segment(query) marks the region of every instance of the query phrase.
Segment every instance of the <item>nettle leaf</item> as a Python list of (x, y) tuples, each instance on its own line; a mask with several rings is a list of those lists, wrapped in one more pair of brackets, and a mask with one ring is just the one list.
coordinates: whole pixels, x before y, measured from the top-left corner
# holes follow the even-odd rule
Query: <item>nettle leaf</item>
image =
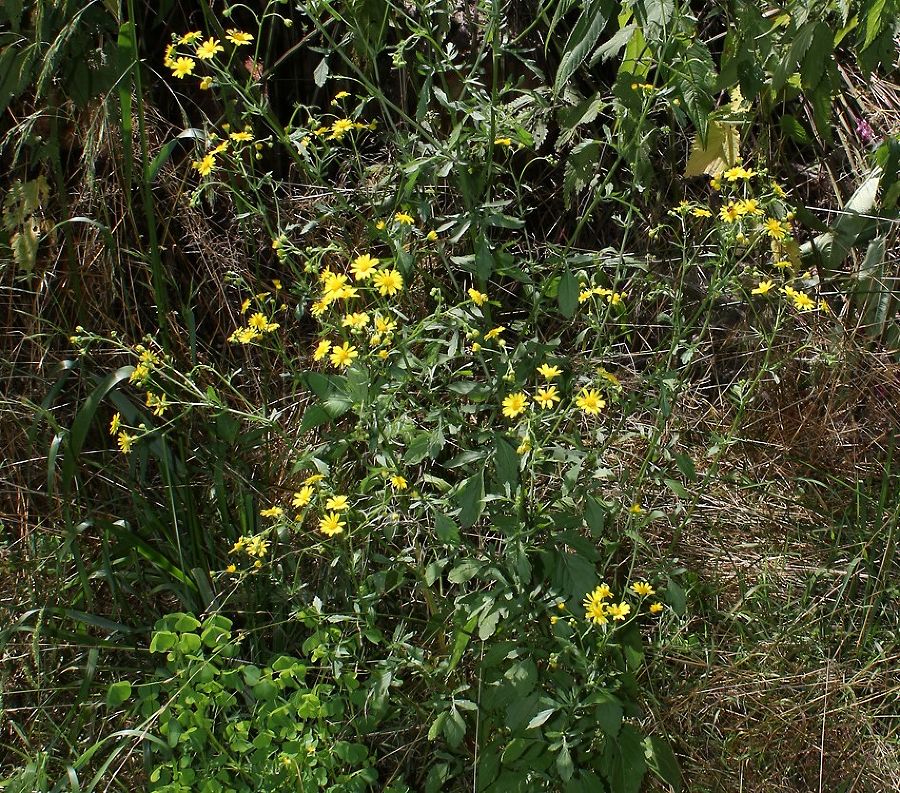
[(559, 94), (574, 73), (593, 51), (608, 21), (613, 4), (610, 0), (589, 0), (578, 19), (563, 48), (563, 53), (554, 83), (554, 92)]
[(631, 725), (623, 725), (617, 740), (609, 740), (605, 741), (602, 763), (602, 767), (611, 789), (617, 793), (639, 793), (642, 781), (647, 769), (643, 743), (640, 735)]
[(683, 786), (683, 780), (680, 767), (668, 741), (657, 736), (650, 736), (645, 739), (645, 757), (650, 768), (656, 776), (671, 787), (675, 793), (681, 793)]
[(704, 141), (702, 136), (698, 133), (693, 140), (691, 153), (684, 171), (684, 177), (690, 177), (715, 174), (735, 165), (738, 161), (740, 137), (737, 124), (711, 121), (707, 125), (707, 134)]
[(436, 512), (434, 516), (435, 522), (435, 531), (439, 539), (446, 544), (454, 546), (458, 545), (460, 541), (460, 535), (459, 528), (453, 520), (442, 513)]

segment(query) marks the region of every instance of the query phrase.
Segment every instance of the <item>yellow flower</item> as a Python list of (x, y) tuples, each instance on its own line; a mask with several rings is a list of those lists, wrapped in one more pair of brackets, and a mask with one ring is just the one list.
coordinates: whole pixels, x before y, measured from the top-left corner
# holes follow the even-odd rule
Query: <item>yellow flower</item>
[(562, 370), (557, 366), (551, 366), (543, 362), (537, 369), (539, 374), (546, 380), (552, 380), (558, 377), (562, 374)]
[(192, 167), (199, 172), (201, 176), (205, 177), (215, 169), (215, 157), (211, 152), (199, 160), (192, 162)]
[(372, 274), (380, 261), (368, 254), (363, 254), (354, 259), (351, 265), (351, 270), (353, 273), (356, 281), (360, 281), (367, 280)]
[(383, 230), (386, 226), (386, 224), (384, 220), (380, 220), (376, 222), (375, 226), (377, 230)]
[(348, 119), (338, 119), (331, 125), (331, 134), (328, 139), (342, 140), (348, 131), (353, 128), (353, 123)]
[(365, 312), (355, 312), (345, 316), (342, 320), (342, 327), (349, 327), (353, 329), (360, 329), (366, 326), (369, 320), (369, 315)]
[(293, 494), (292, 505), (296, 508), (302, 508), (309, 505), (313, 499), (314, 493), (313, 487), (309, 485), (301, 486), (301, 489)]
[(649, 606), (649, 610), (652, 614), (656, 614), (660, 613), (663, 609), (663, 605), (659, 602), (655, 602)]
[(119, 431), (121, 423), (121, 416), (119, 412), (116, 412), (112, 417), (109, 427), (109, 431), (110, 435), (115, 436)]
[(204, 76), (201, 80), (199, 84), (200, 90), (208, 90), (212, 87), (213, 81), (212, 77), (208, 76)]
[(619, 378), (601, 366), (597, 368), (598, 376), (607, 381), (614, 389), (621, 389), (621, 384)]
[(786, 197), (786, 194), (782, 186), (774, 180), (771, 184), (771, 188), (774, 194), (780, 198)]
[(497, 337), (506, 330), (505, 326), (498, 326), (488, 331), (484, 336), (484, 340), (487, 341), (493, 339)]
[(719, 217), (720, 219), (727, 223), (734, 223), (740, 216), (736, 206), (732, 201), (720, 208)]
[(333, 365), (340, 368), (347, 368), (359, 354), (355, 347), (351, 346), (348, 341), (341, 346), (334, 346), (330, 359)]
[(324, 516), (320, 521), (319, 528), (322, 533), (329, 537), (342, 533), (346, 524), (340, 520), (340, 513), (332, 512)]
[(236, 46), (242, 46), (250, 44), (254, 39), (253, 35), (249, 33), (235, 29), (229, 29), (226, 33), (226, 39)]
[(789, 269), (793, 266), (789, 260), (778, 260), (773, 263), (773, 266), (781, 270)]
[(472, 347), (472, 349), (471, 347), (473, 353), (477, 353), (482, 349), (482, 345), (481, 344), (477, 342), (473, 342)]
[(712, 213), (708, 208), (698, 207), (691, 210), (691, 215), (695, 217), (701, 218), (708, 218), (712, 217)]
[(523, 392), (517, 392), (507, 396), (502, 403), (502, 414), (509, 418), (514, 418), (526, 410), (527, 402), (527, 395)]
[(335, 100), (339, 100), (347, 97), (351, 95), (350, 94), (347, 90), (343, 90), (335, 94), (334, 98)]
[(655, 594), (655, 591), (651, 585), (647, 582), (636, 582), (631, 585), (632, 591), (636, 594), (643, 597)]
[(144, 363), (140, 363), (133, 371), (129, 377), (129, 382), (133, 384), (144, 385), (149, 377), (151, 372), (149, 364)]
[(508, 137), (499, 137), (494, 139), (494, 145), (506, 147), (510, 147), (512, 143), (512, 139)]
[(232, 548), (229, 552), (231, 554), (238, 553), (243, 550), (247, 543), (247, 537), (241, 536), (234, 544)]
[(642, 507), (639, 503), (634, 503), (629, 507), (629, 511), (631, 514), (638, 515), (642, 514), (644, 511)]
[(389, 269), (376, 272), (372, 280), (382, 296), (392, 296), (403, 288), (403, 279), (401, 274), (395, 269)]
[(520, 455), (523, 455), (529, 452), (532, 448), (532, 442), (530, 437), (526, 437), (520, 444), (517, 448), (516, 453)]
[(606, 402), (599, 391), (592, 389), (584, 388), (576, 398), (576, 406), (588, 415), (597, 415), (606, 406)]
[(396, 212), (394, 218), (395, 222), (400, 225), (412, 225), (414, 222), (414, 218), (407, 213), (403, 212)]
[(123, 454), (130, 454), (132, 447), (136, 440), (135, 436), (123, 431), (118, 433), (117, 442), (119, 448)]
[(348, 509), (349, 507), (347, 496), (341, 495), (336, 495), (327, 499), (325, 508), (334, 512), (340, 512)]
[(148, 391), (145, 402), (148, 407), (152, 408), (153, 416), (162, 417), (168, 407), (167, 399), (164, 393), (158, 396), (153, 393)]
[(236, 565), (234, 564), (230, 564), (226, 567), (225, 572), (231, 574), (236, 573), (237, 569)]
[(815, 307), (815, 303), (809, 296), (802, 292), (797, 292), (791, 296), (792, 301), (795, 308), (801, 311), (807, 311)]
[(580, 304), (586, 302), (595, 294), (595, 290), (591, 289), (584, 289), (579, 292), (578, 301)]
[(196, 64), (192, 58), (182, 56), (170, 63), (170, 67), (175, 78), (182, 79), (187, 75), (192, 74)]
[(166, 68), (172, 69), (174, 65), (174, 61), (175, 45), (170, 43), (166, 48), (164, 54), (163, 63)]
[(485, 304), (488, 300), (488, 295), (477, 290), (478, 289), (470, 288), (467, 293), (470, 298), (477, 306), (481, 306)]
[(763, 210), (759, 206), (757, 199), (748, 199), (746, 200), (738, 201), (736, 205), (736, 209), (740, 215), (759, 215), (763, 214)]
[(551, 615), (550, 620), (550, 625), (554, 625), (559, 621), (559, 617), (556, 615)]
[(235, 132), (230, 134), (229, 136), (231, 140), (239, 142), (247, 142), (253, 140), (253, 135), (251, 132), (244, 130), (246, 131)]
[(312, 474), (303, 481), (302, 485), (311, 485), (317, 483), (325, 478), (323, 474)]
[(396, 323), (393, 319), (386, 318), (376, 314), (374, 323), (375, 325), (376, 332), (380, 334), (384, 334), (388, 335), (392, 333), (396, 327)]
[(402, 475), (395, 474), (390, 477), (390, 481), (395, 491), (402, 491), (407, 489), (408, 483), (406, 479)]
[[(270, 543), (262, 537), (257, 536), (250, 539), (246, 545), (246, 553), (251, 556), (262, 557), (266, 554)], [(257, 564), (257, 568), (261, 565)]]
[(205, 60), (211, 59), (219, 52), (225, 51), (218, 39), (211, 37), (197, 47), (196, 52), (197, 59)]
[(554, 384), (547, 387), (543, 387), (538, 390), (534, 398), (543, 409), (553, 408), (554, 404), (559, 402), (561, 398), (558, 394), (557, 388)]
[(427, 233), (426, 238), (429, 241), (436, 241), (438, 238), (438, 233), (434, 230), (432, 230)]
[(183, 34), (179, 40), (179, 44), (189, 45), (201, 39), (203, 35), (201, 31), (193, 31)]
[(617, 605), (615, 604), (610, 604), (607, 608), (607, 613), (615, 620), (620, 621), (624, 620), (631, 611), (631, 607), (628, 603), (622, 602)]
[(739, 179), (747, 180), (748, 179), (755, 175), (755, 171), (746, 169), (741, 166), (736, 166), (725, 171), (723, 175), (726, 180), (733, 183)]
[(608, 623), (607, 608), (604, 602), (607, 598), (611, 597), (611, 593), (607, 584), (602, 584), (587, 594), (583, 602), (583, 606), (585, 610), (587, 618), (596, 625), (602, 625)]
[(262, 517), (272, 517), (277, 518), (283, 516), (284, 512), (283, 508), (279, 506), (275, 506), (270, 508), (264, 509), (259, 512)]
[(774, 218), (767, 218), (764, 224), (767, 235), (773, 239), (778, 240), (784, 239), (790, 230), (790, 224)]
[(757, 295), (765, 295), (775, 287), (774, 281), (770, 280), (766, 280), (764, 281), (760, 281), (757, 287), (752, 290), (750, 294)]
[(820, 299), (817, 304), (819, 311), (825, 314), (833, 314), (829, 304), (824, 299)]
[(336, 299), (344, 290), (348, 280), (346, 275), (329, 273), (326, 278), (324, 287), (325, 297), (330, 300)]

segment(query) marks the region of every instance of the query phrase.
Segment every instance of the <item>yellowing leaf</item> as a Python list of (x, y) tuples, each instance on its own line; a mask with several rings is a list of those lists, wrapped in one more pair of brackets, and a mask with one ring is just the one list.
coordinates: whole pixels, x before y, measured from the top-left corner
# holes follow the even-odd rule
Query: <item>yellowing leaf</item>
[(686, 166), (684, 176), (689, 177), (714, 174), (725, 170), (735, 165), (738, 161), (739, 141), (737, 126), (733, 124), (711, 121), (708, 128), (707, 140), (705, 146), (701, 141), (699, 135), (695, 136), (690, 157)]

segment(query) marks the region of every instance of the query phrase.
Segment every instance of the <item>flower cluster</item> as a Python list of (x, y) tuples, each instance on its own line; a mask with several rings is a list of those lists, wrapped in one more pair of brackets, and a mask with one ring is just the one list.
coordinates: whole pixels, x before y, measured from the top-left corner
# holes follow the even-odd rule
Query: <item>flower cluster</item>
[[(585, 612), (585, 616), (589, 623), (595, 626), (607, 625), (610, 621), (617, 622), (624, 622), (633, 611), (632, 605), (626, 601), (614, 602), (613, 592), (606, 583), (602, 583), (586, 595), (582, 604)], [(627, 592), (644, 600), (657, 592), (648, 582), (642, 581), (631, 584)], [(648, 606), (648, 611), (653, 614), (659, 614), (664, 608), (660, 602), (656, 601)]]

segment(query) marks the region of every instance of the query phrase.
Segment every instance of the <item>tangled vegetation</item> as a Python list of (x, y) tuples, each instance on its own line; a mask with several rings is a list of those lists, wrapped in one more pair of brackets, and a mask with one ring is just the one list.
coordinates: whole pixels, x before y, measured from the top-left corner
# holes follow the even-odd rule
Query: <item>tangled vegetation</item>
[(708, 4), (659, 0), (553, 0), (533, 4), (165, 0), (156, 4), (21, 0), (0, 7), (0, 156), (4, 169), (0, 278), (5, 299), (2, 543), (4, 623), (0, 628), (0, 789), (11, 791), (486, 791), (891, 791), (900, 786), (900, 696), (896, 535), (900, 506), (895, 446), (900, 391), (897, 245), (900, 151), (897, 0), (797, 0)]

